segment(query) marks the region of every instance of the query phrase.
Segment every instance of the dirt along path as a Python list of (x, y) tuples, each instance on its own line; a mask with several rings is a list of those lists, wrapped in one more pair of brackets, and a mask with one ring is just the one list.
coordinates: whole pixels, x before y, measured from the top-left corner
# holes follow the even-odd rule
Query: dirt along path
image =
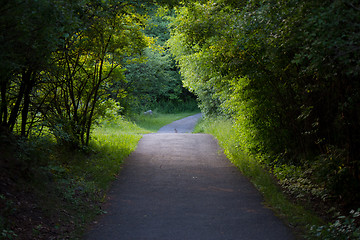
[[(273, 212), (262, 205), (263, 198), (247, 179), (233, 166), (222, 152), (214, 138), (206, 134), (191, 134), (179, 133), (179, 126), (171, 125), (170, 129), (172, 133), (159, 133), (146, 135), (141, 139), (137, 148), (125, 161), (123, 169), (111, 189), (105, 215), (98, 222), (83, 238), (87, 240), (200, 240), (281, 240), (294, 239), (290, 231), (279, 219), (274, 216)], [(178, 133), (174, 133), (175, 127)]]

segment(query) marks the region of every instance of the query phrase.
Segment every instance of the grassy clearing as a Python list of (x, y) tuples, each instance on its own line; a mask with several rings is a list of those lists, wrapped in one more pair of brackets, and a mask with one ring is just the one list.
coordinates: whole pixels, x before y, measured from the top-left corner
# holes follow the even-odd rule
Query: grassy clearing
[(211, 134), (218, 140), (220, 145), (224, 150), (225, 153), (232, 163), (239, 168), (242, 173), (250, 179), (250, 180), (263, 195), (265, 200), (265, 204), (274, 209), (275, 213), (286, 220), (290, 226), (294, 227), (298, 232), (304, 233), (305, 229), (307, 225), (319, 225), (322, 221), (316, 216), (302, 207), (292, 202), (284, 195), (271, 174), (265, 170), (255, 159), (248, 156), (240, 150), (237, 146), (234, 132), (232, 128), (232, 121), (225, 119), (202, 119), (195, 128), (195, 132), (202, 132)]
[(199, 111), (192, 111), (194, 112), (173, 113), (166, 113), (168, 114), (154, 112), (152, 115), (143, 115), (145, 114), (133, 115), (131, 118), (138, 126), (151, 132), (156, 132), (163, 126), (169, 124), (174, 121), (193, 115), (199, 113)]

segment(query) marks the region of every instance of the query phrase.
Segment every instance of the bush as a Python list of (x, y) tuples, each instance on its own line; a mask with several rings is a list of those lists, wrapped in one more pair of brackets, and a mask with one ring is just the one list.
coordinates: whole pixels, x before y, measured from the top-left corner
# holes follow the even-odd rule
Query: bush
[(332, 194), (344, 199), (346, 203), (350, 203), (355, 200), (359, 197), (359, 183), (352, 173), (351, 168), (347, 163), (348, 162), (347, 158), (348, 154), (346, 150), (333, 146), (327, 146), (325, 153), (321, 155), (312, 163), (310, 167), (314, 174), (315, 181), (321, 183)]
[(357, 211), (353, 210), (350, 211), (350, 216), (346, 217), (344, 216), (338, 216), (336, 221), (334, 223), (330, 223), (326, 225), (320, 226), (311, 226), (309, 236), (308, 234), (307, 239), (316, 240), (314, 239), (329, 240), (356, 240), (360, 239), (360, 226), (355, 222), (359, 220), (360, 212), (360, 207)]

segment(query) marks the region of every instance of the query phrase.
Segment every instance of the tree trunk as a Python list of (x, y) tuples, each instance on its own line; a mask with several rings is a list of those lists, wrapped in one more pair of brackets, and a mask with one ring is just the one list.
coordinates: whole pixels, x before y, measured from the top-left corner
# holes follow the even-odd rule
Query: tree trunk
[(34, 74), (32, 70), (28, 70), (29, 72), (29, 74), (27, 74), (28, 79), (26, 79), (26, 84), (24, 94), (23, 100), (24, 99), (23, 103), (21, 123), (21, 136), (23, 137), (27, 137), (26, 130), (27, 121), (28, 117), (30, 102), (30, 95), (33, 88), (35, 82), (35, 78)]
[(0, 126), (5, 126), (7, 122), (8, 113), (7, 104), (6, 93), (7, 89), (7, 85), (8, 81), (4, 80), (0, 82), (2, 83), (1, 84), (0, 89), (1, 87), (0, 96), (1, 100), (0, 115)]
[(31, 71), (29, 70), (24, 70), (23, 75), (22, 73), (22, 78), (18, 95), (14, 106), (11, 111), (9, 119), (7, 125), (10, 131), (13, 131), (15, 125), (17, 121), (19, 114), (20, 106), (25, 92), (26, 86), (28, 82), (26, 82), (30, 79), (31, 75)]
[(85, 145), (88, 146), (90, 138), (90, 132), (92, 123), (92, 119), (94, 114), (95, 108), (98, 98), (98, 91), (100, 87), (103, 80), (102, 77), (103, 64), (104, 62), (105, 61), (101, 60), (98, 74), (98, 80), (96, 86), (94, 90), (94, 97), (92, 103), (91, 109), (90, 111), (88, 120), (86, 126), (86, 138)]

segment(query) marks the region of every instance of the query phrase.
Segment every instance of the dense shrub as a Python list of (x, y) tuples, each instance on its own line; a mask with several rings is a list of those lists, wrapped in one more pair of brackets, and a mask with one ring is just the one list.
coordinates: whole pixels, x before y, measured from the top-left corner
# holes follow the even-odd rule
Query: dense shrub
[(234, 119), (238, 147), (245, 152), (254, 156), (268, 167), (285, 165), (312, 169), (313, 174), (312, 179), (343, 201), (352, 202), (359, 198), (360, 168), (359, 153), (360, 137), (360, 87), (358, 79), (360, 72), (358, 65), (360, 58), (359, 48), (360, 36), (357, 26), (360, 22), (359, 5), (354, 1), (337, 0), (333, 1), (310, 1), (290, 0), (278, 2), (274, 1), (248, 1), (238, 5), (231, 1), (219, 1), (192, 2), (178, 8), (176, 17), (172, 20), (172, 36), (169, 41), (169, 45), (179, 64), (185, 85), (199, 97), (201, 108), (206, 115), (217, 114), (224, 114)]

